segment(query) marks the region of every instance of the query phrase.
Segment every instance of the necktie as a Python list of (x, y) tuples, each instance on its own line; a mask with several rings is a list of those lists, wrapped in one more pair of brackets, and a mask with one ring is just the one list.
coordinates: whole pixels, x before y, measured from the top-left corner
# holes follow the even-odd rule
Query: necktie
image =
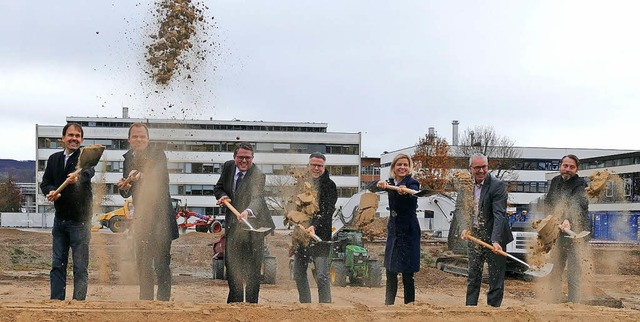
[(234, 192), (237, 191), (237, 190), (241, 183), (242, 182), (243, 174), (242, 172), (239, 172), (237, 178), (235, 187)]

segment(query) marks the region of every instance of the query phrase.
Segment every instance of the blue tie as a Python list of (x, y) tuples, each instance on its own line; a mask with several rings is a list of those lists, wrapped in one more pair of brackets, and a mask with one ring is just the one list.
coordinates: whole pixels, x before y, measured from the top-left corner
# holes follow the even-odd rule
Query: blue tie
[(238, 175), (236, 182), (236, 183), (235, 187), (234, 192), (237, 191), (237, 190), (241, 183), (242, 182), (243, 174), (242, 172), (239, 172)]

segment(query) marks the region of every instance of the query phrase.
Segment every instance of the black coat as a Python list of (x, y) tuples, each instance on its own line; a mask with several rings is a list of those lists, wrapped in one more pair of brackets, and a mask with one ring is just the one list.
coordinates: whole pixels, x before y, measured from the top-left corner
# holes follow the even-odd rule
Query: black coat
[[(385, 253), (384, 264), (385, 268), (391, 272), (404, 273), (412, 273), (420, 271), (420, 247), (421, 231), (417, 217), (417, 197), (410, 195), (401, 195), (392, 190), (388, 192), (390, 215), (387, 226), (387, 239), (385, 249)], [(419, 182), (414, 179), (410, 176), (406, 176), (402, 181), (395, 183), (393, 179), (389, 179), (390, 184), (398, 186), (403, 185), (410, 189), (416, 190), (420, 190)]]
[[(61, 191), (61, 197), (56, 200), (54, 204), (56, 210), (55, 214), (56, 218), (64, 220), (72, 220), (78, 222), (90, 222), (92, 215), (92, 197), (91, 179), (95, 173), (95, 169), (93, 167), (82, 170), (77, 183), (69, 185)], [(69, 156), (66, 167), (64, 163), (65, 156), (63, 151), (57, 152), (53, 154), (49, 157), (40, 187), (45, 196), (51, 191), (55, 190), (66, 180), (67, 175), (75, 171), (80, 151), (79, 149)]]
[[(143, 173), (143, 178), (139, 181), (131, 183), (132, 187), (130, 190), (120, 190), (120, 194), (125, 198), (133, 195), (134, 211), (136, 214), (136, 218), (147, 218), (148, 224), (153, 228), (151, 230), (156, 238), (169, 237), (176, 240), (179, 236), (176, 218), (176, 213), (171, 201), (171, 197), (169, 191), (169, 176), (167, 166), (167, 159), (164, 151), (149, 147), (134, 158), (133, 151), (131, 150), (124, 154), (123, 177), (127, 178), (131, 170), (137, 170)], [(147, 212), (151, 212), (151, 218), (146, 217), (150, 215), (146, 214), (138, 216), (138, 212)], [(141, 191), (144, 186), (145, 191)]]
[[(265, 227), (276, 228), (266, 203), (264, 196), (265, 176), (254, 164), (246, 172), (240, 185), (234, 193), (234, 179), (236, 168), (234, 160), (231, 160), (224, 163), (221, 171), (221, 175), (214, 188), (214, 195), (218, 200), (223, 196), (227, 196), (231, 199), (231, 203), (238, 212), (242, 212), (247, 209), (251, 209), (256, 218), (250, 218), (249, 220), (255, 228)], [(237, 232), (246, 228), (244, 223), (238, 221), (236, 216), (229, 210), (225, 208), (225, 231), (226, 235), (233, 235)]]
[(561, 223), (564, 219), (568, 219), (572, 226), (571, 230), (575, 232), (587, 231), (591, 231), (591, 222), (588, 210), (588, 200), (586, 196), (585, 189), (587, 185), (584, 179), (576, 175), (565, 182), (559, 174), (551, 180), (549, 189), (545, 199), (545, 215), (555, 215)]

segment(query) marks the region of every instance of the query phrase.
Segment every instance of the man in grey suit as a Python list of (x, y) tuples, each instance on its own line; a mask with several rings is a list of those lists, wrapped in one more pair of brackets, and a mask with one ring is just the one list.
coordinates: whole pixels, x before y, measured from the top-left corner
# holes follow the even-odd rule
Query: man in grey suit
[(237, 216), (227, 208), (225, 219), (225, 263), (229, 288), (227, 303), (244, 302), (246, 292), (246, 302), (253, 303), (258, 303), (260, 283), (260, 273), (263, 255), (264, 233), (253, 232), (247, 231), (242, 218), (248, 219), (254, 227), (275, 227), (264, 198), (265, 175), (253, 164), (253, 147), (247, 143), (240, 143), (234, 150), (234, 160), (227, 161), (223, 166), (220, 177), (214, 188), (214, 193), (219, 205), (224, 205), (224, 201), (230, 201), (231, 205), (241, 213)]
[[(506, 264), (506, 258), (495, 252), (506, 249), (506, 245), (514, 239), (506, 216), (507, 196), (506, 185), (500, 180), (488, 173), (488, 158), (481, 154), (473, 154), (469, 161), (474, 186), (472, 190), (474, 203), (472, 207), (466, 207), (469, 213), (461, 213), (460, 206), (455, 213), (465, 229), (462, 233), (464, 235), (466, 230), (470, 230), (472, 235), (490, 244), (495, 248), (493, 252), (471, 241), (468, 242), (468, 254), (469, 258), (466, 302), (467, 306), (477, 306), (482, 280), (482, 272), (485, 260), (488, 264), (489, 272), (489, 290), (487, 296), (487, 304), (494, 307), (499, 307), (502, 302), (504, 290), (504, 280)], [(458, 194), (457, 207), (465, 196)]]

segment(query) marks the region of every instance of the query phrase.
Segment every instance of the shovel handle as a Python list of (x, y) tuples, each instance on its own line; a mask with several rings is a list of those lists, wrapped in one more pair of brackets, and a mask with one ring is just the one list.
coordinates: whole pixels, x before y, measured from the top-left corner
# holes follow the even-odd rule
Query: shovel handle
[(63, 183), (55, 190), (53, 195), (56, 195), (60, 193), (65, 188), (70, 184), (70, 177), (79, 175), (82, 170), (82, 168), (80, 168), (71, 173)]
[(225, 206), (229, 209), (239, 218), (241, 218), (242, 222), (247, 225), (250, 229), (251, 230), (255, 230), (253, 226), (251, 225), (247, 219), (241, 216), (241, 215), (235, 207), (226, 199), (222, 202), (224, 202)]
[(322, 239), (314, 233), (308, 232), (305, 227), (301, 224), (298, 224), (298, 226), (306, 232), (307, 232), (308, 235), (316, 241), (318, 242), (322, 242)]
[(400, 187), (391, 185), (388, 185), (387, 188), (388, 189), (400, 192), (401, 191), (413, 195), (417, 194), (419, 191), (414, 190), (409, 188), (404, 187)]
[(491, 245), (471, 235), (470, 231), (468, 231), (460, 237), (462, 238), (460, 239), (466, 240), (470, 240), (484, 247), (496, 252), (501, 255), (509, 258), (516, 261), (525, 266), (530, 269), (530, 265), (514, 256), (509, 254), (506, 252), (502, 250), (498, 250), (496, 251), (494, 247)]

